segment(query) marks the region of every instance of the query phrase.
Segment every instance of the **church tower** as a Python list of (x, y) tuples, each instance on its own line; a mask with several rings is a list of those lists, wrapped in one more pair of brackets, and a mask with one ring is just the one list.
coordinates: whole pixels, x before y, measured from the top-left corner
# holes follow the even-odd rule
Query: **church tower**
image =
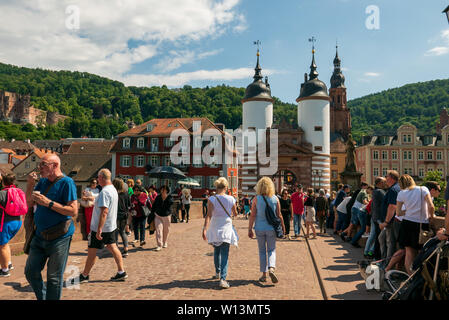
[(301, 85), (300, 94), (296, 101), (298, 102), (298, 126), (304, 130), (306, 140), (312, 144), (312, 151), (317, 155), (312, 157), (312, 184), (314, 188), (322, 188), (330, 190), (330, 106), (329, 104), (330, 100), (325, 83), (318, 79), (317, 66), (315, 62), (315, 48), (312, 51), (312, 62), (310, 68), (309, 79), (305, 73), (304, 83)]
[[(263, 129), (271, 128), (273, 123), (273, 106), (274, 100), (271, 95), (271, 90), (267, 76), (264, 82), (259, 61), (260, 53), (258, 49), (257, 54), (257, 61), (255, 69), (254, 81), (246, 87), (245, 95), (242, 101), (243, 108), (242, 117), (242, 130), (244, 133), (243, 149), (242, 180), (242, 193), (251, 196), (256, 195), (254, 188), (257, 182), (259, 175), (259, 165), (257, 157), (258, 130)], [(245, 138), (245, 132), (249, 132), (255, 134), (251, 137)]]
[(336, 55), (333, 62), (334, 66), (334, 70), (330, 80), (331, 86), (329, 91), (329, 95), (331, 100), (330, 105), (330, 132), (340, 134), (345, 142), (348, 138), (348, 136), (351, 132), (351, 120), (350, 111), (347, 107), (347, 94), (346, 96), (345, 78), (341, 70), (341, 60), (338, 55), (338, 46), (336, 46)]

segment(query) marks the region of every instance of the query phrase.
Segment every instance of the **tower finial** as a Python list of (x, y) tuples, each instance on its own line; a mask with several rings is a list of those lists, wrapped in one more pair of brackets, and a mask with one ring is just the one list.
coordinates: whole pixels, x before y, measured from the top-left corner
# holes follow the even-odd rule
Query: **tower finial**
[(316, 41), (316, 39), (313, 35), (312, 38), (309, 38), (309, 42), (312, 42), (312, 62), (310, 67), (311, 69), (309, 76), (309, 81), (318, 77), (317, 67), (315, 61), (315, 55), (314, 57), (315, 52), (315, 48), (314, 44)]
[(263, 79), (261, 72), (262, 69), (261, 69), (259, 61), (260, 53), (260, 47), (261, 43), (258, 39), (257, 41), (254, 41), (253, 44), (257, 46), (257, 62), (255, 70), (254, 81), (259, 81), (259, 80)]

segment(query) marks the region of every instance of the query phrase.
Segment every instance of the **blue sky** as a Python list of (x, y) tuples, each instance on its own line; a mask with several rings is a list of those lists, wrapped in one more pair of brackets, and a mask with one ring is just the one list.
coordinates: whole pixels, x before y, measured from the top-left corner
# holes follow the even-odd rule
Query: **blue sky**
[[(121, 81), (128, 85), (148, 86), (166, 84), (170, 87), (180, 87), (186, 84), (196, 87), (223, 85), (246, 87), (252, 80), (256, 60), (254, 40), (261, 40), (261, 64), (264, 75), (269, 75), (273, 95), (286, 102), (294, 102), (298, 95), (304, 73), (309, 71), (311, 59), (311, 46), (307, 39), (313, 35), (316, 39), (316, 59), (320, 79), (329, 86), (337, 40), (349, 99), (410, 83), (449, 77), (449, 25), (445, 16), (441, 12), (448, 4), (447, 0), (420, 1), (416, 0), (284, 0), (278, 1), (258, 0), (71, 0), (18, 0), (10, 3), (0, 2), (0, 41), (4, 44), (0, 52), (0, 61), (26, 67), (38, 67), (56, 70), (74, 70), (91, 72)], [(379, 29), (370, 30), (365, 25), (371, 14), (365, 11), (370, 5), (379, 8)]]

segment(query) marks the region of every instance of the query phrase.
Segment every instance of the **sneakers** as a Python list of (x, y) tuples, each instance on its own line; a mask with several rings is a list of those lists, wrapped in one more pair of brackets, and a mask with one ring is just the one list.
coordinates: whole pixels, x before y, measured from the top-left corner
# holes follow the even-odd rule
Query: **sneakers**
[(8, 271), (4, 271), (0, 269), (0, 277), (9, 277), (10, 275), (9, 269)]
[(128, 251), (124, 251), (122, 254), (122, 257), (128, 257), (129, 254)]
[(344, 232), (343, 231), (340, 235), (341, 239), (344, 241), (346, 241), (346, 233)]
[(225, 280), (221, 279), (219, 283), (219, 287), (225, 289), (229, 288), (230, 287), (229, 283)]
[(168, 246), (166, 242), (165, 245), (164, 243), (162, 248), (167, 248)]
[(370, 234), (369, 233), (365, 233), (360, 237), (364, 238), (368, 238)]
[(162, 248), (158, 246), (155, 250), (156, 251), (161, 251)]
[(212, 279), (219, 279), (220, 275), (220, 273), (216, 273), (213, 277), (212, 275)]
[(14, 268), (14, 267), (11, 262), (8, 266), (9, 271), (13, 270)]
[(141, 241), (140, 244), (140, 246), (143, 246), (147, 243), (145, 241)]
[(110, 281), (125, 281), (126, 278), (128, 278), (128, 274), (127, 276), (126, 272), (124, 272), (121, 274), (117, 273), (114, 277), (111, 277)]
[[(88, 276), (84, 276), (81, 272), (78, 278), (78, 282), (79, 284), (84, 283), (90, 282), (89, 281), (89, 274)], [(71, 284), (75, 284), (75, 279), (74, 277), (71, 281)]]
[(278, 281), (278, 279), (275, 273), (274, 274), (274, 269), (275, 268), (271, 267), (269, 269), (269, 275), (273, 283), (277, 283)]
[(265, 283), (266, 281), (267, 283), (267, 277), (266, 276), (262, 276), (259, 278), (259, 282)]

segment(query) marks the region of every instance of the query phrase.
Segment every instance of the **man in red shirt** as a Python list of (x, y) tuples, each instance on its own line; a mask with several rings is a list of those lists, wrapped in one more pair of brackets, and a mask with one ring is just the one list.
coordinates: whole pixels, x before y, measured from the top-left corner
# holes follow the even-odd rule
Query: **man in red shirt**
[(294, 226), (295, 238), (296, 238), (300, 235), (301, 225), (301, 220), (304, 213), (304, 198), (305, 194), (303, 193), (303, 189), (302, 185), (297, 185), (295, 188), (295, 192), (292, 194), (291, 199), (292, 204), (293, 208), (294, 220)]

